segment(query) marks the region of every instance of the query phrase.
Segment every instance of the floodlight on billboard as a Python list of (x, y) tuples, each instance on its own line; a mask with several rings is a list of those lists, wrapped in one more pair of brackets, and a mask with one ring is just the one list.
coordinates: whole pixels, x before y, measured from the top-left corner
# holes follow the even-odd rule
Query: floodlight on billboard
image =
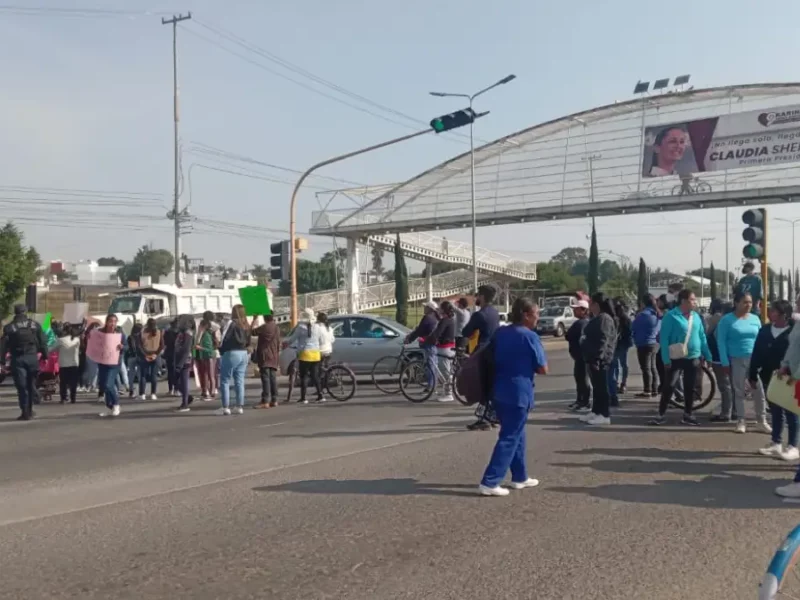
[(709, 172), (752, 167), (769, 166), (800, 161), (800, 104), (766, 110), (744, 112), (666, 125), (649, 126), (645, 128), (644, 154), (642, 158), (642, 176), (647, 177), (658, 177), (672, 175), (683, 176), (701, 172)]

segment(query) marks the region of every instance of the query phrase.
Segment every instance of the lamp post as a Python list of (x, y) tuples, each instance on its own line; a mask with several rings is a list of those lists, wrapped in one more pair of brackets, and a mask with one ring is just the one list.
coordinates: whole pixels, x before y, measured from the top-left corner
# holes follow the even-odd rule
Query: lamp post
[[(470, 167), (471, 187), (471, 205), (472, 227), (472, 252), (473, 274), (474, 291), (477, 292), (478, 282), (478, 275), (476, 245), (476, 220), (475, 161), (473, 127), (475, 123), (470, 123), (470, 155), (471, 163)], [(491, 85), (473, 94), (450, 93), (440, 92), (430, 92), (430, 95), (438, 97), (459, 97), (468, 99), (469, 103), (469, 109), (472, 110), (474, 100), (481, 95), (498, 86), (509, 83), (516, 78), (516, 75), (510, 74)]]
[(701, 294), (700, 307), (702, 308), (704, 305), (704, 279), (705, 281), (704, 272), (704, 254), (706, 246), (712, 241), (716, 238), (701, 238), (701, 247), (700, 251), (701, 265), (700, 280)]
[[(796, 273), (795, 272), (795, 225), (800, 222), (800, 218), (791, 220), (783, 218), (775, 218), (775, 220), (784, 222), (792, 224), (792, 274)], [(791, 289), (790, 294), (791, 296)]]

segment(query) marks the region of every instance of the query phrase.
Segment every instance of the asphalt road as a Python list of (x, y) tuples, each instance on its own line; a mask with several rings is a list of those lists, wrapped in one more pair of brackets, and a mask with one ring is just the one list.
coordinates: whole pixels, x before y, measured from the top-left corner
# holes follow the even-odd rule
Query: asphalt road
[[(609, 600), (755, 599), (762, 572), (784, 534), (800, 520), (799, 507), (773, 496), (773, 488), (791, 478), (793, 466), (754, 453), (768, 438), (762, 434), (737, 435), (724, 426), (646, 428), (642, 425), (654, 404), (626, 400), (607, 429), (588, 429), (563, 411), (572, 394), (569, 361), (561, 345), (549, 344), (552, 375), (537, 380), (538, 407), (529, 421), (530, 471), (543, 485), (502, 498), (477, 497), (476, 487), (496, 437), (493, 433), (464, 431), (472, 411), (456, 405), (431, 402), (419, 405), (365, 391), (346, 404), (292, 405), (227, 417), (214, 417), (209, 403), (188, 414), (172, 414), (169, 402), (126, 402), (119, 420), (100, 420), (96, 402), (41, 407), (38, 421), (18, 424), (9, 388), (0, 391), (0, 598), (161, 599), (450, 599), (497, 598)], [(634, 393), (639, 377), (630, 378)]]

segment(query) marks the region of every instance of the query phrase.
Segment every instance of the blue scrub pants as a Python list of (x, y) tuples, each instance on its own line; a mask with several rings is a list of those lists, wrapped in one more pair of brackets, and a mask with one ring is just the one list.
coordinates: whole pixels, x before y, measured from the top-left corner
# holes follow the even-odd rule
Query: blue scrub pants
[(528, 478), (526, 463), (526, 426), (528, 414), (528, 408), (515, 405), (509, 405), (501, 403), (495, 403), (494, 407), (500, 424), (499, 436), (490, 460), (482, 479), (481, 484), (487, 487), (494, 488), (500, 484), (510, 467), (513, 482), (525, 482)]

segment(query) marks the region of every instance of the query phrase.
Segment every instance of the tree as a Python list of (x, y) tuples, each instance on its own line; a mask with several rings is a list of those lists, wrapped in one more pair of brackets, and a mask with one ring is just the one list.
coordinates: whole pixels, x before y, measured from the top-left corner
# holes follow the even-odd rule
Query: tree
[(383, 272), (383, 257), (384, 253), (382, 248), (378, 244), (373, 244), (371, 251), (372, 267), (374, 274), (375, 272), (376, 282), (379, 281)]
[(601, 262), (598, 269), (599, 281), (601, 285), (606, 282), (611, 280), (620, 278), (622, 275), (622, 271), (618, 263), (614, 261), (606, 259)]
[(13, 306), (24, 294), (28, 285), (35, 282), (37, 269), (40, 263), (40, 258), (35, 248), (24, 246), (24, 235), (9, 221), (0, 231), (0, 319), (3, 319), (9, 315)]
[(589, 267), (587, 281), (589, 294), (595, 294), (599, 289), (599, 256), (597, 242), (596, 230), (593, 222), (591, 237), (591, 242), (589, 256)]
[(152, 278), (154, 282), (159, 282), (160, 277), (164, 276), (172, 272), (174, 265), (173, 257), (172, 253), (167, 250), (161, 249), (153, 249), (146, 245), (139, 249), (131, 262), (121, 267), (117, 273), (124, 286), (131, 281), (136, 281), (143, 276), (148, 276)]
[(712, 260), (710, 267), (710, 278), (711, 282), (710, 285), (710, 296), (712, 300), (717, 298), (717, 282), (715, 268)]
[(569, 269), (579, 263), (584, 263), (588, 262), (588, 258), (585, 247), (566, 247), (551, 258), (551, 262), (560, 263)]
[(545, 262), (537, 264), (537, 288), (545, 290), (549, 293), (558, 293), (563, 292), (571, 294), (580, 289), (585, 289), (585, 280), (583, 277), (571, 275), (564, 264), (555, 262)]
[(265, 284), (269, 280), (269, 276), (270, 272), (263, 264), (254, 264), (250, 270), (250, 272), (259, 284)]
[(408, 274), (403, 253), (401, 246), (399, 233), (398, 232), (394, 249), (395, 257), (395, 285), (396, 307), (396, 321), (407, 326), (408, 314)]
[(800, 296), (800, 268), (796, 268), (794, 276), (794, 293), (791, 299), (794, 300), (798, 296)]
[(647, 277), (647, 271), (646, 264), (643, 258), (640, 256), (637, 279), (637, 295), (639, 300), (647, 294), (649, 290), (648, 282)]
[(120, 267), (125, 265), (125, 261), (114, 257), (99, 257), (97, 261), (98, 266), (115, 266)]

